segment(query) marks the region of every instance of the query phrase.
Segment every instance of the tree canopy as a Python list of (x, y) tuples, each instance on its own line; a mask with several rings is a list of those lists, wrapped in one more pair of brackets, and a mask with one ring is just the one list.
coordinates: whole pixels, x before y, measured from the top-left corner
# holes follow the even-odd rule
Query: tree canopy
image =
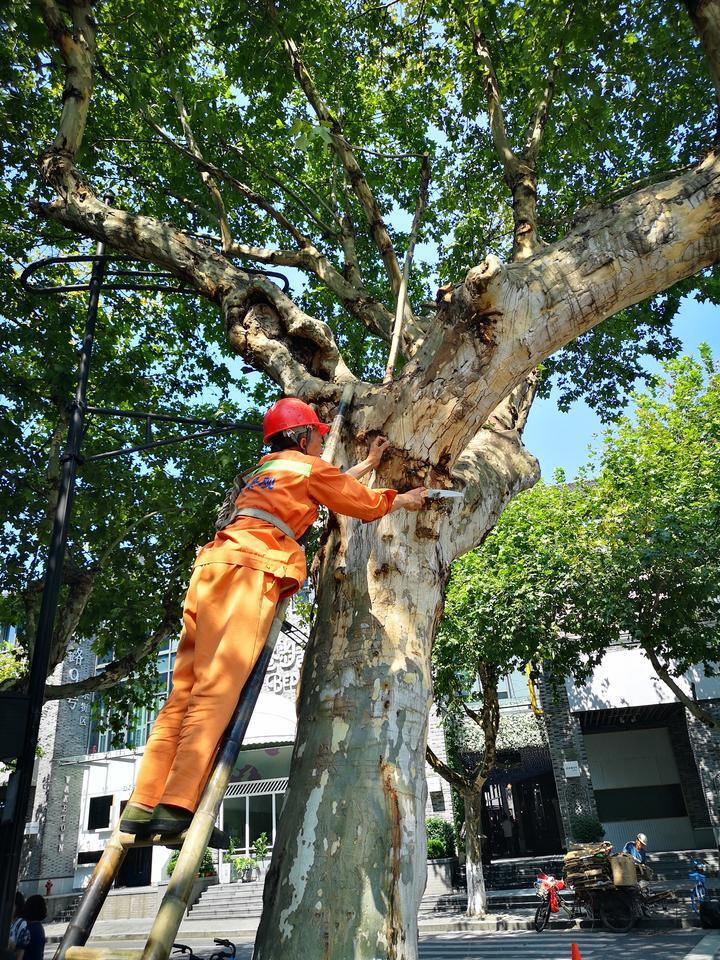
[(607, 430), (602, 444), (575, 483), (540, 484), (513, 500), (481, 547), (455, 563), (447, 595), (445, 618), (435, 656), (438, 691), (447, 697), (466, 698), (481, 659), (509, 670), (527, 663), (544, 664), (557, 683), (569, 675), (583, 682), (598, 664), (611, 644), (624, 642), (641, 645), (656, 672), (695, 713), (701, 709), (678, 688), (676, 680), (692, 666), (701, 663), (710, 675), (717, 671), (720, 601), (720, 476), (720, 376), (706, 347), (700, 360), (684, 358), (666, 363), (663, 374), (654, 378), (644, 392), (636, 394), (634, 410)]
[[(456, 0), (378, 4), (326, 0), (312, 7), (288, 2), (271, 17), (265, 4), (217, 0), (202, 6), (183, 0), (172, 19), (156, 3), (104, 4), (99, 8), (94, 99), (78, 161), (99, 195), (200, 234), (233, 236), (233, 257), (244, 263), (294, 266), (308, 274), (297, 299), (302, 309), (330, 323), (352, 369), (360, 376), (379, 372), (392, 306), (385, 267), (359, 200), (329, 145), (333, 118), (341, 118), (344, 141), (357, 149), (365, 179), (386, 219), (392, 243), (402, 251), (417, 191), (422, 153), (431, 154), (431, 197), (421, 225), (421, 248), (411, 282), (411, 301), (418, 310), (438, 282), (454, 281), (488, 253), (509, 256), (513, 237), (512, 208), (486, 113), (485, 52), (493, 52), (493, 75), (503, 99), (505, 133), (510, 149), (525, 150), (538, 169), (538, 233), (549, 243), (560, 238), (582, 208), (611, 199), (699, 160), (713, 136), (714, 122), (711, 83), (690, 18), (681, 7), (668, 1), (567, 8), (553, 1), (464, 4)], [(2, 107), (8, 121), (3, 192), (5, 317), (29, 317), (31, 304), (7, 291), (14, 269), (42, 245), (75, 250), (77, 240), (28, 210), (28, 200), (48, 196), (38, 182), (36, 158), (54, 138), (60, 77), (37, 7), (11, 1), (2, 33)], [(611, 411), (637, 376), (645, 377), (642, 356), (667, 357), (679, 348), (669, 328), (682, 294), (694, 290), (715, 300), (718, 283), (712, 271), (623, 311), (547, 360), (545, 384), (558, 383), (561, 405), (582, 394), (603, 412)], [(296, 81), (281, 38), (297, 43), (312, 77), (315, 102)], [(171, 310), (166, 323), (182, 325), (184, 311)], [(223, 199), (203, 182), (212, 174)], [(318, 118), (318, 97), (332, 118)], [(371, 337), (359, 314), (380, 334)], [(361, 296), (350, 287), (361, 276)]]

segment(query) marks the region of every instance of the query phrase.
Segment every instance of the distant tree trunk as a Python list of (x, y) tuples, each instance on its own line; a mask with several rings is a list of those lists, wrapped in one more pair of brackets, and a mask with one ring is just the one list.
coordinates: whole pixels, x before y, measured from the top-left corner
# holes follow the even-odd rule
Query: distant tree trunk
[(487, 906), (487, 900), (482, 861), (482, 821), (481, 816), (483, 783), (470, 792), (463, 794), (465, 809), (466, 857), (467, 907), (467, 916), (482, 919), (486, 916)]

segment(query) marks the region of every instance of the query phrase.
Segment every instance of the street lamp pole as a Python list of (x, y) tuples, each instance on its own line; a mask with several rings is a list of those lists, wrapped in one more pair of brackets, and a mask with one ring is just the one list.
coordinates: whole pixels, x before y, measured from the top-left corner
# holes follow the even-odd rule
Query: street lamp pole
[(93, 262), (83, 343), (80, 354), (78, 382), (71, 410), (66, 449), (62, 456), (57, 505), (54, 517), (35, 643), (32, 656), (27, 696), (28, 708), (22, 750), (10, 783), (0, 826), (0, 943), (7, 943), (19, 871), (27, 808), (30, 801), (34, 764), (44, 697), (44, 692), (51, 652), (56, 609), (62, 580), (69, 525), (74, 497), (75, 481), (84, 429), (87, 389), (101, 287), (105, 269), (104, 244), (101, 240), (96, 247), (97, 258)]

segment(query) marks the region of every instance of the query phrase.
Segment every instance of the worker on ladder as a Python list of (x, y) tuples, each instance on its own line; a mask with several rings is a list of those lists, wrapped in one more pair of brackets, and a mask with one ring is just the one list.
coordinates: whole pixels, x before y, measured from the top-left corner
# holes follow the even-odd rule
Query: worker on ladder
[[(237, 478), (218, 517), (216, 537), (198, 552), (183, 609), (183, 626), (174, 669), (172, 691), (149, 736), (132, 796), (123, 813), (119, 829), (140, 837), (152, 834), (178, 835), (189, 826), (211, 768), (218, 744), (238, 702), (239, 695), (264, 645), (278, 601), (300, 590), (306, 575), (304, 551), (299, 542), (317, 518), (319, 506), (368, 522), (399, 509), (421, 510), (425, 497), (424, 487), (400, 493), (392, 489), (368, 489), (357, 479), (377, 466), (388, 444), (381, 436), (372, 442), (366, 459), (344, 473), (321, 458), (323, 438), (329, 429), (310, 406), (296, 398), (278, 400), (264, 416), (264, 438), (271, 450), (252, 471)], [(222, 845), (224, 838), (216, 831), (214, 845)]]

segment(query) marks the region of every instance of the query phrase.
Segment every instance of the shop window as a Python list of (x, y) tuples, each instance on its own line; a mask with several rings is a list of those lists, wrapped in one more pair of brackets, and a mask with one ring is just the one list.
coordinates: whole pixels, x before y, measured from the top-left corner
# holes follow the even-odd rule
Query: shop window
[(110, 814), (113, 796), (111, 795), (92, 797), (89, 802), (88, 819), (87, 830), (93, 830), (104, 829), (110, 827)]
[(77, 864), (81, 865), (93, 864), (98, 863), (102, 855), (102, 851), (85, 851), (83, 852), (79, 852), (77, 856)]

